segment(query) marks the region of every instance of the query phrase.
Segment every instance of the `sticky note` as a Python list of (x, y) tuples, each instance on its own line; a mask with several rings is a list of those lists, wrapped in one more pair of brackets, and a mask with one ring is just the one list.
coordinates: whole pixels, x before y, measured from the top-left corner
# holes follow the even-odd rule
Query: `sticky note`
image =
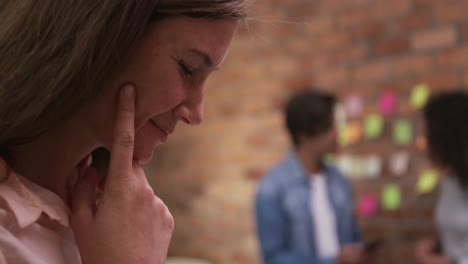
[(416, 148), (421, 151), (426, 151), (427, 147), (427, 141), (425, 136), (420, 135), (420, 136), (417, 137), (416, 142)]
[(339, 127), (347, 125), (346, 124), (346, 112), (344, 107), (342, 104), (338, 104), (335, 106), (335, 110), (334, 112), (336, 125)]
[(379, 177), (381, 175), (383, 162), (381, 157), (377, 155), (371, 155), (367, 157), (365, 164), (365, 171), (366, 178), (370, 179), (374, 179)]
[(414, 86), (411, 93), (410, 104), (414, 109), (419, 109), (423, 107), (424, 107), (428, 100), (430, 95), (430, 91), (428, 85), (424, 84), (419, 84)]
[(363, 178), (365, 173), (364, 168), (365, 168), (364, 163), (364, 159), (360, 156), (352, 156), (352, 160), (351, 158), (352, 163), (351, 172), (350, 170), (351, 177), (357, 180), (359, 180)]
[(347, 133), (348, 134), (347, 137), (349, 144), (354, 144), (360, 141), (362, 137), (362, 127), (361, 123), (357, 121), (353, 121), (353, 122), (348, 123)]
[(336, 163), (338, 168), (348, 177), (352, 178), (352, 166), (353, 162), (352, 161), (351, 156), (344, 154), (336, 158)]
[(400, 151), (392, 154), (389, 161), (389, 169), (392, 175), (397, 176), (401, 176), (405, 175), (408, 171), (410, 163), (410, 155), (408, 152), (404, 151)]
[(388, 91), (382, 93), (379, 100), (379, 108), (380, 112), (384, 115), (389, 115), (394, 113), (396, 109), (397, 103), (397, 96), (394, 92)]
[(363, 101), (361, 96), (357, 95), (354, 95), (347, 97), (345, 101), (345, 106), (347, 114), (350, 117), (357, 117), (362, 113), (363, 107)]
[(377, 199), (374, 195), (368, 194), (366, 194), (361, 197), (358, 204), (358, 214), (361, 216), (365, 217), (369, 217), (375, 214), (377, 210), (378, 204)]
[(349, 138), (348, 140), (349, 135), (348, 128), (346, 124), (344, 125), (339, 125), (338, 128), (338, 141), (340, 146), (345, 147), (349, 144)]
[(395, 184), (388, 184), (384, 189), (382, 193), (382, 203), (383, 207), (387, 210), (396, 210), (400, 208), (401, 202), (401, 191), (399, 186)]
[(395, 120), (393, 131), (393, 138), (395, 143), (403, 145), (404, 144), (408, 144), (412, 141), (413, 137), (413, 130), (411, 122), (408, 120), (401, 119), (396, 121)]
[(417, 186), (417, 192), (420, 194), (426, 194), (432, 192), (435, 188), (436, 187), (439, 180), (439, 175), (438, 171), (434, 170), (424, 170), (420, 175), (418, 179)]
[(370, 139), (374, 139), (379, 137), (382, 133), (384, 122), (384, 121), (381, 115), (375, 114), (371, 114), (365, 118), (364, 125), (364, 131), (366, 138)]

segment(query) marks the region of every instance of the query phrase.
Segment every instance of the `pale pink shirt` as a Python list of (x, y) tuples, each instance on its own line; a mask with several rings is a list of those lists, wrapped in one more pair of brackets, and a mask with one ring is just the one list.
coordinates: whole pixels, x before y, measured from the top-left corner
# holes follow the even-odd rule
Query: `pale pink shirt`
[(0, 263), (27, 264), (31, 263), (38, 264), (77, 264), (81, 263), (80, 257), (69, 221), (69, 209), (62, 199), (54, 193), (35, 184), (16, 174), (7, 168), (4, 161), (0, 159)]

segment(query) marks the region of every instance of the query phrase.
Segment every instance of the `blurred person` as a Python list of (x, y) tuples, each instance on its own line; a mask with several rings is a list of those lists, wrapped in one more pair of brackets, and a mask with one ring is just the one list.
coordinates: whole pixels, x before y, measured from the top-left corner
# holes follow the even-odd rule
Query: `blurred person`
[[(92, 264), (115, 263), (129, 264), (140, 263), (164, 263), (174, 225), (172, 216), (166, 206), (154, 193), (146, 178), (142, 165), (150, 161), (155, 147), (165, 142), (180, 121), (194, 126), (202, 122), (204, 85), (206, 78), (221, 65), (240, 21), (245, 15), (244, 0), (103, 0), (95, 1), (29, 0), (7, 0), (0, 3), (0, 251), (0, 263), (79, 263)], [(110, 164), (102, 164), (106, 159), (93, 158), (93, 151), (101, 147), (110, 152)], [(103, 180), (98, 204), (96, 199), (99, 176), (94, 166), (108, 168)]]
[(467, 120), (468, 114), (468, 93), (460, 91), (453, 91), (439, 94), (431, 98), (423, 111), (429, 156), (434, 165), (441, 171), (442, 175), (435, 213), (435, 219), (440, 239), (423, 239), (418, 242), (416, 248), (416, 257), (418, 262), (422, 264), (449, 264), (453, 263), (462, 264), (468, 263), (468, 124)]
[(265, 176), (259, 184), (256, 197), (256, 216), (257, 226), (263, 260), (264, 264), (316, 264), (339, 263), (365, 263), (365, 250), (361, 243), (360, 232), (354, 217), (352, 192), (349, 182), (337, 168), (324, 162), (324, 156), (337, 150), (337, 135), (334, 124), (335, 97), (325, 93), (308, 89), (294, 95), (287, 104), (285, 111), (285, 123), (293, 144), (292, 149), (285, 159)]

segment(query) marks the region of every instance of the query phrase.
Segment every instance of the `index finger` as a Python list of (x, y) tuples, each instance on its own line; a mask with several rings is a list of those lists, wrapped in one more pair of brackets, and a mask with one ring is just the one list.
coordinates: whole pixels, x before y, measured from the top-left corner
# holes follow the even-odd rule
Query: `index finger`
[(113, 143), (111, 153), (109, 169), (107, 182), (111, 182), (118, 178), (129, 177), (133, 171), (133, 157), (135, 130), (134, 132), (135, 109), (135, 96), (134, 87), (128, 83), (121, 89), (119, 98), (117, 114), (115, 122)]

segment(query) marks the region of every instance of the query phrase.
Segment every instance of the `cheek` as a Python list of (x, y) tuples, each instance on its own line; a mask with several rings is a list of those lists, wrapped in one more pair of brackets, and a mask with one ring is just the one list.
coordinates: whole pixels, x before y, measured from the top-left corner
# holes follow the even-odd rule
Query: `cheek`
[[(135, 123), (137, 128), (141, 126), (150, 118), (169, 111), (181, 103), (184, 97), (184, 85), (177, 69), (172, 69), (173, 67), (163, 67), (155, 65), (155, 63), (151, 63), (146, 67), (142, 68), (138, 67), (129, 67), (120, 77), (116, 82), (116, 85), (120, 86), (128, 82), (135, 84), (136, 92), (136, 118)], [(171, 62), (166, 62), (167, 64)]]
[(162, 78), (150, 83), (140, 83), (136, 89), (137, 95), (136, 107), (137, 117), (136, 124), (142, 124), (150, 118), (170, 111), (180, 104), (184, 96), (182, 85), (177, 79), (166, 78)]

